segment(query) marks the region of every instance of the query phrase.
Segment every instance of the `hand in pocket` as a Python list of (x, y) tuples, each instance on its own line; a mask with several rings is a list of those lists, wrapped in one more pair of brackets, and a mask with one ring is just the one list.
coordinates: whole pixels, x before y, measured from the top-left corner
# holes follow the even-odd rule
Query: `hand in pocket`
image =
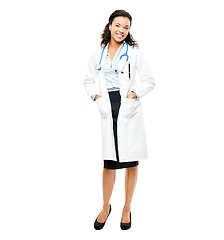
[(124, 104), (123, 117), (128, 118), (130, 118), (138, 112), (138, 108), (139, 102), (135, 99), (125, 98), (124, 102), (122, 103)]
[(96, 99), (96, 103), (97, 101), (99, 111), (102, 118), (107, 118), (108, 114), (108, 108), (107, 103), (103, 97), (100, 97)]

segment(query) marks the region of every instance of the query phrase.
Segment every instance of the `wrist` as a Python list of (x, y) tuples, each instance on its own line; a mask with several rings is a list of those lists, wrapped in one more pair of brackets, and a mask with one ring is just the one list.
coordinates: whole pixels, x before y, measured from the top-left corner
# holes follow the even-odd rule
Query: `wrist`
[(135, 92), (130, 93), (132, 94), (133, 98), (136, 98), (137, 96)]
[(100, 95), (96, 95), (94, 99), (95, 100), (96, 100), (101, 97)]
[(128, 96), (128, 98), (134, 99), (138, 96), (135, 94), (135, 92), (132, 91)]

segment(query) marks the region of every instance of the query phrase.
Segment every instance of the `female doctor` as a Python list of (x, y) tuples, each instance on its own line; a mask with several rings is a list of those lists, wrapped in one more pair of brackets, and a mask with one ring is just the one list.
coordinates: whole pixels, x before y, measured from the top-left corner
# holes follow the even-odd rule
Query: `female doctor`
[(94, 52), (89, 61), (86, 75), (84, 81), (84, 85), (88, 94), (97, 104), (101, 119), (102, 147), (102, 157), (104, 161), (103, 178), (103, 208), (95, 221), (94, 226), (96, 230), (102, 229), (111, 211), (110, 200), (115, 180), (116, 169), (126, 168), (125, 185), (125, 203), (123, 209), (120, 225), (122, 230), (128, 230), (131, 226), (131, 203), (137, 179), (139, 161), (147, 158), (147, 147), (141, 103), (142, 97), (154, 88), (155, 83), (147, 63), (141, 52), (137, 49), (138, 45), (130, 33), (132, 18), (130, 14), (123, 10), (117, 10), (112, 13), (106, 26), (101, 36), (101, 47)]

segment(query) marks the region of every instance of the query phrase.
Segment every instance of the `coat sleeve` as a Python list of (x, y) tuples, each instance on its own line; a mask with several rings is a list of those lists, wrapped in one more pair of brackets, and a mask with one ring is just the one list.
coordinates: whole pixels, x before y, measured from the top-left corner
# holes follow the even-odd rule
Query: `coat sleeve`
[(94, 95), (99, 94), (99, 91), (97, 87), (98, 84), (96, 82), (98, 72), (96, 71), (95, 66), (96, 66), (95, 53), (93, 53), (89, 60), (85, 77), (83, 83), (85, 87), (87, 93), (92, 100), (94, 100), (93, 96), (96, 96)]
[(132, 91), (136, 92), (140, 98), (144, 96), (146, 94), (154, 89), (155, 85), (155, 81), (153, 77), (152, 76), (150, 69), (146, 60), (141, 51), (137, 50), (136, 53), (136, 68), (140, 82), (140, 84), (135, 84), (132, 89)]

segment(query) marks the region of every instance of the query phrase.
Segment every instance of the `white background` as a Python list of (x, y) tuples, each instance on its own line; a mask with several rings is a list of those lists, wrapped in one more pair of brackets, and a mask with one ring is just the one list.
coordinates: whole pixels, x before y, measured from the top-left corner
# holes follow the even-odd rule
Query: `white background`
[[(48, 0), (30, 1), (10, 1), (1, 1), (0, 8), (0, 172), (0, 236), (1, 240), (14, 239), (99, 239), (134, 239), (138, 238), (155, 240), (224, 239), (224, 196), (223, 191), (224, 171), (224, 141), (223, 86), (224, 46), (223, 25), (224, 19), (222, 1), (215, 0), (211, 1), (187, 0), (115, 1), (52, 1)], [(124, 200), (124, 170), (117, 171), (117, 178), (111, 201), (112, 211), (105, 228), (101, 231), (94, 231), (93, 224), (102, 207), (101, 175), (102, 171), (100, 125), (100, 117), (95, 103), (88, 97), (82, 84), (90, 54), (99, 46), (101, 34), (111, 13), (117, 9), (124, 9), (132, 14), (133, 20), (131, 32), (147, 59), (156, 82), (155, 90), (151, 92), (142, 99), (148, 144), (149, 161), (140, 162), (138, 181), (132, 205), (133, 224), (129, 231), (122, 231), (119, 227)]]

